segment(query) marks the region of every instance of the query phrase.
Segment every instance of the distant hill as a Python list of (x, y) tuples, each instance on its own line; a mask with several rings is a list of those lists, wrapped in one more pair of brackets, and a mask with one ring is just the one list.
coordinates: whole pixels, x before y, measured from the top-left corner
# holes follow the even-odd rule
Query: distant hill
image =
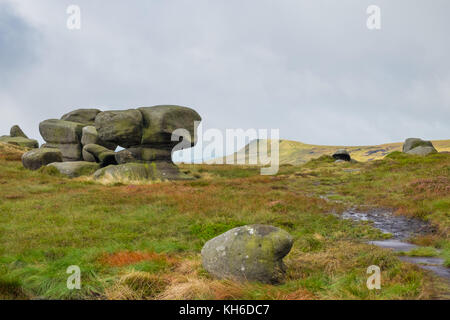
[[(353, 159), (363, 162), (381, 159), (386, 155), (394, 151), (401, 151), (403, 143), (404, 142), (390, 143), (372, 146), (327, 146), (306, 144), (301, 142), (286, 140), (280, 140), (279, 146), (280, 164), (290, 164), (295, 165), (304, 163), (312, 159), (317, 158), (323, 155), (332, 155), (337, 149), (346, 149), (350, 154)], [(439, 152), (446, 151), (450, 151), (450, 140), (435, 140), (431, 142)], [(245, 163), (248, 164), (249, 152), (250, 146), (257, 144), (258, 140), (254, 140), (244, 147), (245, 151)], [(229, 160), (237, 157), (237, 153), (226, 157), (225, 160)], [(270, 153), (270, 141), (269, 139), (268, 149)]]

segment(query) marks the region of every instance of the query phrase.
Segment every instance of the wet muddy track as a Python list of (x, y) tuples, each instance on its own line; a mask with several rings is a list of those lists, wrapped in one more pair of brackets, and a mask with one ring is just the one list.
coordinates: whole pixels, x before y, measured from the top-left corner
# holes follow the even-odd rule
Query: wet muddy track
[[(340, 216), (344, 219), (348, 219), (361, 222), (366, 221), (373, 223), (373, 226), (384, 233), (388, 233), (392, 235), (391, 239), (378, 241), (371, 241), (368, 243), (381, 247), (393, 250), (397, 252), (406, 252), (419, 247), (406, 241), (414, 236), (430, 234), (436, 231), (433, 227), (423, 220), (394, 215), (390, 210), (374, 209), (364, 212), (354, 209), (349, 209)], [(421, 257), (399, 256), (402, 261), (413, 263), (424, 269), (431, 271), (450, 282), (450, 268), (445, 267), (443, 259), (436, 257)]]

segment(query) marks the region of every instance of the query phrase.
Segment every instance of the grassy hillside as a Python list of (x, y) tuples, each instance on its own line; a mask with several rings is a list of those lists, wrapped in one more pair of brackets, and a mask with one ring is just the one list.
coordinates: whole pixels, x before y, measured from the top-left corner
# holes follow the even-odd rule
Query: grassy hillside
[[(0, 286), (0, 298), (13, 299), (45, 298), (82, 299), (403, 299), (432, 299), (449, 291), (429, 273), (413, 265), (402, 262), (393, 252), (364, 243), (369, 239), (381, 239), (386, 237), (368, 224), (356, 224), (334, 216), (350, 206), (389, 207), (401, 214), (416, 216), (434, 222), (440, 230), (436, 235), (413, 239), (421, 246), (439, 248), (450, 266), (449, 220), (450, 204), (450, 154), (436, 154), (424, 158), (396, 153), (383, 160), (363, 163), (335, 163), (326, 156), (299, 166), (283, 165), (277, 176), (259, 176), (259, 168), (248, 166), (209, 165), (181, 165), (180, 169), (195, 176), (198, 180), (156, 183), (144, 185), (102, 185), (85, 178), (71, 179), (46, 171), (28, 171), (22, 167), (17, 149), (0, 145)], [(200, 250), (207, 240), (233, 227), (253, 223), (271, 224), (287, 230), (295, 239), (293, 249), (286, 258), (287, 272), (285, 281), (278, 285), (265, 285), (212, 279), (201, 266)], [(366, 286), (366, 267), (376, 264), (382, 269), (382, 290), (370, 292)], [(77, 264), (81, 269), (81, 290), (68, 290), (66, 268)]]
[[(353, 159), (364, 162), (367, 161), (382, 159), (386, 155), (394, 151), (401, 151), (403, 143), (391, 143), (373, 146), (326, 146), (306, 144), (300, 142), (287, 140), (280, 140), (279, 146), (280, 164), (289, 164), (296, 165), (301, 164), (324, 155), (331, 155), (336, 151), (343, 148), (347, 150)], [(439, 152), (446, 151), (450, 151), (450, 140), (435, 140), (431, 142)], [(257, 142), (256, 139), (239, 152), (245, 151), (245, 163), (248, 164), (249, 152), (252, 146), (257, 146)], [(226, 157), (225, 161), (235, 159), (243, 159), (236, 153), (233, 155)], [(270, 152), (270, 142), (268, 145), (268, 149)]]

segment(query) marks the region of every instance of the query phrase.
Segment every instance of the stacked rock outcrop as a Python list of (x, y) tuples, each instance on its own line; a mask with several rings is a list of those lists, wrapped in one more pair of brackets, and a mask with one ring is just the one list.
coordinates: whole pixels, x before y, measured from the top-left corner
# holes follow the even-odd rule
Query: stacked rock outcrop
[[(201, 118), (195, 110), (186, 107), (170, 105), (157, 106), (118, 111), (106, 111), (98, 114), (95, 120), (95, 125), (100, 139), (106, 142), (116, 144), (126, 149), (115, 153), (115, 160), (119, 165), (113, 168), (105, 168), (98, 171), (94, 176), (100, 178), (107, 176), (117, 179), (132, 180), (140, 176), (144, 179), (176, 179), (183, 178), (171, 160), (172, 150), (182, 139), (190, 139), (184, 143), (190, 146), (195, 146), (196, 127)], [(176, 129), (184, 129), (187, 135), (177, 135)]]
[[(160, 105), (135, 109), (106, 111), (102, 112), (97, 109), (79, 109), (66, 114), (60, 119), (51, 119), (43, 121), (39, 124), (39, 130), (46, 143), (42, 146), (45, 150), (38, 151), (41, 160), (36, 161), (36, 154), (24, 154), (23, 161), (25, 167), (32, 169), (37, 169), (42, 165), (47, 165), (44, 154), (56, 149), (60, 152), (62, 162), (69, 162), (73, 164), (51, 165), (62, 173), (71, 176), (78, 176), (82, 173), (91, 171), (96, 167), (91, 164), (96, 163), (100, 169), (95, 172), (94, 177), (98, 179), (105, 178), (116, 180), (180, 179), (184, 177), (172, 162), (171, 158), (173, 148), (183, 140), (184, 147), (190, 147), (195, 145), (196, 127), (201, 118), (195, 110), (186, 107), (171, 105)], [(114, 151), (118, 146), (125, 148), (118, 152)], [(176, 129), (185, 129), (181, 134)]]

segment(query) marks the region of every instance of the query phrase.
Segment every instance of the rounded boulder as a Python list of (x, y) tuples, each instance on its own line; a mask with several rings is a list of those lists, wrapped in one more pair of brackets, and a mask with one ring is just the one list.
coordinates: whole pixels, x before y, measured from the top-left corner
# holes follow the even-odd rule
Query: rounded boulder
[(288, 254), (292, 247), (293, 243), (293, 238), (284, 230), (268, 225), (261, 225), (257, 224), (244, 226), (232, 229), (208, 241), (204, 246), (201, 251), (203, 267), (210, 273), (220, 279), (228, 279), (254, 281), (266, 283), (276, 283), (281, 281), (285, 271), (285, 267), (282, 259)]

